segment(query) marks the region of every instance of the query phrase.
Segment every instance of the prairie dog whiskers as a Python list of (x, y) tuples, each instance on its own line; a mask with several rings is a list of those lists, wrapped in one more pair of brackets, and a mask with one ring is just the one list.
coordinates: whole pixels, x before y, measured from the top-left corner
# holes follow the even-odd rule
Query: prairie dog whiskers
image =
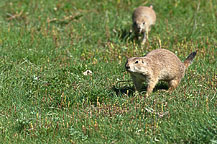
[(148, 34), (151, 29), (151, 26), (155, 24), (156, 19), (156, 15), (154, 9), (153, 11), (153, 6), (151, 5), (150, 7), (142, 6), (140, 6), (134, 10), (132, 17), (133, 25), (133, 29), (135, 33), (137, 38), (138, 38), (139, 34), (143, 34), (143, 38), (141, 43), (142, 45), (145, 44), (146, 40), (147, 38), (148, 40)]
[(125, 66), (126, 70), (130, 73), (131, 76), (136, 89), (136, 90), (140, 91), (142, 87), (142, 83), (147, 80), (148, 85), (146, 95), (147, 97), (152, 92), (155, 86), (158, 82), (160, 80), (168, 82), (169, 86), (169, 91), (171, 91), (175, 89), (178, 85), (183, 77), (184, 77), (185, 71), (189, 66), (192, 62), (196, 54), (196, 52), (192, 52), (186, 59), (183, 63), (180, 60), (175, 54), (168, 50), (164, 49), (157, 49), (148, 53), (146, 56), (142, 57), (133, 57), (128, 59)]

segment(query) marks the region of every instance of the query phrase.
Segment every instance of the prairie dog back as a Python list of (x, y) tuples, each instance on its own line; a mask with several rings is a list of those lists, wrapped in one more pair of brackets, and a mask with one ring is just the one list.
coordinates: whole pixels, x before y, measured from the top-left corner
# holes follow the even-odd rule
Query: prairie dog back
[(152, 51), (145, 56), (145, 59), (149, 59), (150, 63), (150, 66), (154, 68), (155, 73), (159, 73), (159, 77), (158, 75), (159, 80), (169, 80), (174, 78), (175, 77), (182, 78), (184, 75), (185, 69), (184, 65), (181, 61), (175, 54), (168, 50), (164, 49), (157, 49)]

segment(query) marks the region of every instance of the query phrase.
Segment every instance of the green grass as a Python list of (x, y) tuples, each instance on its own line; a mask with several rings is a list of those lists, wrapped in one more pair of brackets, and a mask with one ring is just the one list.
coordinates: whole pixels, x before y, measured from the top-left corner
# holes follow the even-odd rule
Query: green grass
[[(158, 0), (151, 1), (137, 0), (57, 0), (0, 0), (0, 7), (0, 139), (0, 143), (81, 143), (213, 143), (217, 142), (217, 124), (216, 98), (217, 74), (216, 70), (217, 44), (217, 2), (213, 0), (200, 0), (196, 1), (188, 0), (166, 0), (162, 1)], [(197, 49), (198, 53), (193, 63), (186, 72), (185, 76), (177, 89), (171, 93), (160, 91), (159, 87), (166, 87), (164, 83), (159, 84), (151, 96), (144, 98), (145, 91), (138, 94), (132, 91), (133, 82), (118, 82), (132, 80), (124, 68), (127, 57), (141, 56), (152, 50), (160, 47), (170, 50), (175, 53), (183, 60), (193, 51)], [(132, 40), (131, 30), (131, 16), (133, 9), (140, 5), (150, 5), (154, 6), (157, 16), (157, 21), (151, 32), (149, 41), (143, 46)], [(94, 74), (86, 76), (82, 75), (85, 70), (91, 70)]]

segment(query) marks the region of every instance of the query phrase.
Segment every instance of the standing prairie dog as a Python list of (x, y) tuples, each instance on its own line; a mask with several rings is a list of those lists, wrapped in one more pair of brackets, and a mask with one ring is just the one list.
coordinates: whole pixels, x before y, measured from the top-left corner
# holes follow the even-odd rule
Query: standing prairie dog
[(131, 76), (136, 89), (136, 90), (140, 91), (142, 87), (142, 83), (147, 80), (148, 84), (146, 96), (148, 96), (153, 90), (158, 81), (161, 80), (165, 81), (169, 83), (169, 91), (170, 91), (176, 88), (180, 82), (185, 73), (185, 71), (192, 62), (196, 54), (196, 52), (192, 52), (186, 59), (183, 63), (180, 60), (175, 54), (168, 50), (164, 49), (157, 49), (148, 53), (146, 56), (142, 57), (133, 57), (128, 59), (126, 64), (125, 66), (126, 70), (130, 73)]
[(132, 17), (133, 23), (133, 29), (135, 33), (137, 38), (139, 34), (143, 34), (143, 38), (141, 43), (142, 45), (145, 44), (146, 40), (147, 38), (148, 40), (148, 34), (151, 29), (151, 26), (155, 24), (156, 19), (156, 15), (154, 9), (153, 11), (153, 6), (151, 5), (150, 7), (140, 6), (134, 10)]

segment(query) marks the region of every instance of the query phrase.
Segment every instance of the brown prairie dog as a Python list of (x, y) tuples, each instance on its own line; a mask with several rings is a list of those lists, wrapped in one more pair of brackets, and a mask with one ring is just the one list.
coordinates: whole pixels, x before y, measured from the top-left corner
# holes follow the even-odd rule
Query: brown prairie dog
[(158, 81), (161, 80), (168, 82), (169, 86), (169, 91), (170, 91), (176, 88), (180, 82), (185, 73), (185, 71), (192, 62), (196, 54), (196, 52), (192, 52), (186, 59), (183, 63), (180, 60), (175, 54), (168, 50), (164, 49), (157, 49), (148, 53), (146, 56), (142, 57), (133, 57), (128, 59), (126, 64), (125, 66), (126, 70), (130, 73), (131, 76), (136, 89), (136, 90), (140, 91), (142, 87), (142, 83), (147, 80), (148, 84), (146, 96), (148, 96), (153, 90)]
[(150, 7), (142, 6), (140, 6), (134, 10), (132, 17), (133, 23), (133, 29), (137, 37), (138, 37), (139, 34), (143, 34), (143, 38), (141, 44), (145, 44), (146, 40), (147, 38), (148, 40), (148, 34), (151, 29), (151, 26), (155, 24), (156, 20), (156, 15), (154, 9), (153, 11), (153, 6), (151, 5)]

